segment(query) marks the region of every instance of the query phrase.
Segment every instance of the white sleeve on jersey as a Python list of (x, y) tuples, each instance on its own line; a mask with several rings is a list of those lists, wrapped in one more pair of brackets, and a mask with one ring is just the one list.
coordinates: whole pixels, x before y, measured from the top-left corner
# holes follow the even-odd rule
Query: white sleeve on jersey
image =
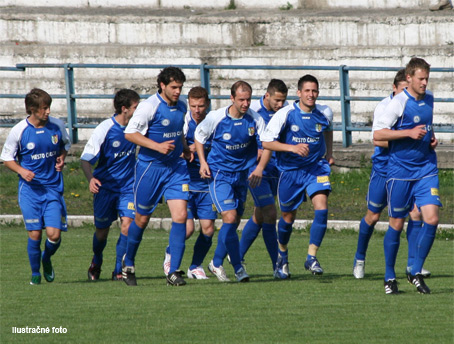
[(65, 151), (67, 151), (68, 152), (71, 146), (70, 138), (65, 126), (64, 122), (59, 119), (53, 117), (49, 117), (49, 121), (57, 125), (59, 128), (62, 134), (62, 140), (65, 146), (64, 147)]
[[(392, 98), (389, 96), (385, 98), (378, 104), (377, 105), (374, 111), (373, 118), (373, 123), (375, 123), (375, 119), (379, 117), (385, 110), (386, 107), (390, 102)], [(372, 129), (371, 136), (372, 134), (371, 138), (373, 139), (373, 131)]]
[(186, 138), (189, 129), (189, 125), (191, 118), (191, 114), (189, 110), (188, 110), (186, 114), (184, 119), (183, 134)]
[(221, 120), (226, 116), (226, 112), (228, 107), (223, 107), (223, 108), (210, 112), (206, 117), (197, 127), (195, 133), (195, 138), (199, 143), (205, 144), (212, 134)]
[(93, 132), (85, 147), (80, 159), (87, 161), (93, 164), (97, 161), (93, 160), (99, 153), (103, 144), (108, 133), (114, 124), (113, 120), (110, 118), (105, 120), (98, 125)]
[(372, 129), (372, 135), (375, 130), (385, 129), (391, 129), (397, 121), (402, 115), (405, 108), (406, 103), (408, 99), (404, 92), (401, 92), (392, 99), (386, 107), (382, 110), (374, 112), (374, 119)]
[(252, 101), (250, 106), (249, 108), (256, 112), (258, 112), (261, 108), (262, 107), (261, 103), (261, 99), (257, 99), (253, 101)]
[(260, 137), (261, 141), (266, 142), (272, 142), (276, 140), (279, 136), (282, 129), (286, 122), (288, 113), (293, 109), (293, 105), (289, 105), (281, 109), (273, 115), (266, 128), (264, 132)]
[(248, 112), (254, 119), (255, 122), (257, 126), (258, 136), (259, 134), (259, 139), (262, 137), (266, 128), (266, 125), (264, 120), (261, 116), (260, 114), (251, 109), (249, 109)]
[(148, 128), (148, 124), (153, 118), (160, 103), (156, 95), (155, 95), (140, 103), (134, 113), (127, 126), (125, 130), (125, 134), (138, 132), (144, 136), (147, 132)]
[(14, 126), (11, 130), (6, 140), (2, 150), (1, 157), (2, 161), (14, 161), (16, 157), (18, 151), (21, 138), (23, 132), (28, 125), (26, 120), (24, 119)]
[(327, 105), (316, 104), (316, 107), (318, 111), (319, 111), (326, 117), (330, 124), (330, 129), (328, 130), (332, 130), (333, 118), (333, 113), (331, 108)]

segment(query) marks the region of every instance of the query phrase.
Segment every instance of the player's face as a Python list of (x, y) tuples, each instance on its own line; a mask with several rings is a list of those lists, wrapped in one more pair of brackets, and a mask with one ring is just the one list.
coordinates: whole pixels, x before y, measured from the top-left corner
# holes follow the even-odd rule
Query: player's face
[(162, 91), (160, 95), (165, 101), (169, 103), (169, 105), (173, 105), (176, 104), (182, 91), (183, 83), (175, 81), (171, 81), (167, 86), (163, 83), (160, 84)]
[(123, 112), (125, 115), (126, 120), (129, 121), (129, 120), (132, 116), (135, 111), (136, 110), (139, 103), (137, 102), (133, 102), (131, 106), (129, 108), (123, 107)]
[(46, 105), (42, 105), (40, 108), (32, 112), (31, 116), (36, 120), (39, 122), (43, 123), (48, 121), (48, 119), (50, 112), (50, 107)]
[(198, 123), (199, 123), (204, 120), (206, 116), (206, 112), (208, 108), (208, 104), (206, 100), (203, 98), (188, 98), (188, 103), (193, 119)]
[(241, 88), (241, 87), (236, 90), (236, 94), (235, 97), (231, 96), (232, 105), (232, 109), (233, 113), (230, 114), (235, 115), (243, 116), (248, 110), (250, 106), (251, 102), (251, 92), (246, 88)]
[(302, 89), (297, 91), (297, 94), (300, 100), (300, 106), (303, 111), (310, 112), (315, 106), (315, 104), (319, 94), (319, 91), (316, 83), (314, 82), (306, 82), (302, 85)]
[(414, 96), (423, 96), (425, 95), (428, 82), (429, 78), (429, 72), (425, 70), (419, 69), (418, 68), (413, 76), (408, 75), (406, 76), (408, 84), (408, 89), (410, 93)]
[(400, 83), (399, 81), (397, 88), (393, 83), (393, 89), (394, 95), (396, 95), (400, 93), (406, 88), (408, 87), (408, 83), (405, 81), (401, 81)]
[(264, 99), (264, 103), (268, 110), (276, 112), (282, 108), (286, 100), (287, 94), (286, 94), (279, 92), (275, 92), (272, 96), (268, 91), (265, 95)]

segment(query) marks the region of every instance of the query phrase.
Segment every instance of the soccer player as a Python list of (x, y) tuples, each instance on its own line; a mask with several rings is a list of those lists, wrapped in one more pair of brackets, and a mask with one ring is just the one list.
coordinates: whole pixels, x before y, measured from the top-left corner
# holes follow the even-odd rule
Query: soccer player
[(330, 172), (330, 164), (335, 163), (332, 154), (332, 137), (331, 125), (333, 117), (332, 110), (327, 106), (316, 104), (319, 93), (319, 82), (313, 75), (306, 75), (299, 79), (297, 93), (299, 100), (290, 105), (283, 108), (274, 115), (268, 124), (262, 140), (263, 147), (277, 152), (277, 166), (281, 173), (278, 184), (278, 195), (281, 212), (281, 217), (278, 224), (278, 258), (275, 271), (278, 276), (290, 277), (288, 262), (288, 244), (292, 231), (292, 225), (296, 217), (297, 209), (306, 198), (306, 192), (311, 199), (315, 212), (314, 220), (311, 227), (309, 245), (305, 268), (313, 274), (320, 275), (324, 272), (316, 257), (319, 248), (326, 231), (328, 210), (327, 205), (328, 196), (331, 189), (329, 178)]
[[(125, 139), (124, 131), (140, 100), (140, 96), (134, 91), (129, 89), (121, 89), (115, 94), (114, 101), (115, 114), (110, 118), (105, 120), (97, 126), (87, 143), (81, 156), (81, 166), (89, 183), (89, 189), (94, 195), (93, 201), (95, 229), (93, 240), (93, 251), (94, 255), (88, 271), (88, 280), (93, 281), (99, 280), (103, 259), (103, 251), (106, 245), (110, 227), (113, 221), (116, 221), (119, 215), (121, 221), (120, 234), (116, 247), (116, 263), (112, 275), (112, 280), (122, 280), (121, 260), (126, 251), (128, 228), (135, 216), (133, 190), (135, 157), (136, 145)], [(98, 163), (93, 173), (91, 166)]]
[[(186, 224), (186, 240), (191, 237), (195, 229), (194, 219), (199, 219), (201, 229), (194, 246), (192, 261), (187, 273), (189, 278), (204, 279), (208, 278), (202, 266), (202, 263), (208, 252), (212, 244), (212, 239), (214, 232), (214, 222), (217, 217), (217, 213), (213, 206), (207, 181), (200, 177), (200, 163), (196, 151), (194, 141), (194, 135), (196, 127), (205, 119), (210, 102), (207, 91), (202, 87), (193, 87), (188, 94), (188, 102), (189, 110), (186, 114), (185, 118), (184, 133), (189, 149), (194, 155), (194, 160), (187, 162), (188, 169), (190, 180), (189, 186), (188, 217)], [(166, 276), (170, 268), (171, 258), (168, 246), (163, 266)], [(210, 142), (205, 143), (205, 155), (209, 154)]]
[[(263, 173), (263, 177), (260, 185), (252, 189), (249, 185), (249, 190), (254, 200), (254, 213), (243, 228), (240, 243), (240, 255), (242, 262), (248, 250), (257, 237), (261, 229), (263, 238), (272, 263), (273, 270), (274, 272), (278, 254), (276, 226), (277, 213), (275, 203), (275, 197), (277, 194), (277, 183), (279, 175), (273, 154)], [(286, 101), (288, 90), (287, 86), (282, 80), (276, 79), (272, 79), (269, 83), (265, 95), (259, 99), (252, 102), (250, 108), (262, 116), (267, 125), (274, 114), (284, 106), (289, 105)], [(249, 169), (251, 174), (256, 167), (256, 164)], [(275, 275), (276, 278), (286, 278), (286, 276)]]
[[(357, 248), (354, 261), (353, 272), (354, 277), (358, 279), (364, 278), (365, 268), (365, 260), (367, 248), (375, 226), (379, 219), (381, 213), (387, 204), (386, 181), (388, 158), (388, 141), (374, 141), (375, 149), (372, 159), (373, 164), (370, 179), (368, 193), (366, 198), (368, 209), (366, 215), (360, 222), (359, 234)], [(410, 212), (406, 235), (409, 243), (407, 271), (413, 263), (415, 247), (415, 241), (422, 224), (420, 214), (417, 208)], [(393, 84), (393, 92), (379, 103), (374, 112), (374, 118), (379, 116), (390, 102), (393, 97), (403, 91), (408, 85), (405, 73), (405, 69), (401, 69), (395, 76)], [(430, 272), (424, 269), (421, 273), (425, 276), (430, 276)]]
[[(51, 256), (55, 254), (61, 243), (61, 231), (67, 231), (67, 214), (63, 194), (64, 189), (62, 172), (65, 158), (70, 147), (70, 139), (63, 122), (50, 116), (51, 96), (43, 90), (34, 87), (25, 97), (25, 106), (28, 116), (13, 127), (7, 138), (2, 151), (1, 157), (6, 167), (18, 174), (19, 178), (18, 199), (29, 238), (27, 248), (28, 255), (32, 273), (30, 284), (37, 285), (41, 282), (40, 266), (42, 261), (44, 278), (48, 282), (54, 282), (55, 274), (51, 261)], [(46, 229), (47, 238), (44, 250), (41, 255), (42, 229)]]
[[(244, 210), (244, 205), (247, 194), (247, 182), (253, 188), (260, 185), (264, 169), (271, 156), (271, 152), (265, 149), (256, 168), (249, 175), (249, 169), (256, 163), (258, 150), (257, 136), (263, 133), (265, 126), (264, 119), (250, 108), (252, 89), (248, 83), (240, 80), (234, 83), (231, 88), (231, 97), (232, 104), (209, 113), (204, 121), (196, 128), (195, 137), (195, 143), (200, 163), (200, 176), (209, 180), (209, 191), (219, 213), (221, 213), (223, 224), (219, 232), (218, 243), (213, 260), (209, 263), (208, 268), (220, 281), (229, 281), (222, 265), (226, 250), (229, 255), (238, 282), (249, 282), (249, 277), (241, 263), (238, 237), (236, 230)], [(212, 137), (210, 154), (205, 158), (204, 144)]]
[(431, 292), (427, 286), (421, 273), (423, 264), (429, 252), (434, 240), (439, 219), (439, 207), (442, 206), (439, 196), (439, 183), (436, 154), (433, 148), (433, 143), (435, 139), (433, 128), (433, 96), (431, 92), (426, 90), (430, 72), (430, 65), (423, 59), (415, 57), (407, 64), (405, 70), (408, 88), (394, 97), (383, 112), (374, 120), (373, 129), (374, 141), (389, 141), (389, 159), (386, 184), (388, 196), (389, 227), (384, 239), (384, 248), (386, 267), (384, 286), (386, 294), (397, 294), (398, 290), (394, 266), (400, 242), (400, 236), (406, 217), (415, 204), (420, 209), (423, 220), (423, 225), (418, 235), (414, 260), (407, 277), (410, 283), (416, 286), (419, 293), (427, 294)]
[(126, 253), (123, 259), (122, 268), (123, 279), (127, 285), (133, 286), (137, 285), (134, 262), (136, 253), (151, 215), (164, 195), (171, 214), (172, 222), (169, 238), (170, 253), (172, 257), (170, 268), (166, 279), (168, 285), (177, 286), (182, 286), (186, 283), (182, 276), (183, 272), (178, 270), (184, 253), (185, 245), (187, 211), (188, 189), (189, 178), (186, 163), (180, 156), (184, 151), (188, 158), (189, 152), (183, 134), (184, 117), (187, 110), (186, 102), (179, 100), (183, 85), (186, 79), (184, 73), (178, 67), (166, 67), (159, 74), (157, 78), (158, 92), (139, 104), (125, 131), (126, 139), (139, 146), (138, 160), (135, 167), (134, 192), (135, 219), (129, 227)]

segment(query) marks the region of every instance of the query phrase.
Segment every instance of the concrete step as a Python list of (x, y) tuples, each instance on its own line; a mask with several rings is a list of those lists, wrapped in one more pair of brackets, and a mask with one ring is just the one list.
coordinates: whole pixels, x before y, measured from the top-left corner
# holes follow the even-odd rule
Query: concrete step
[(394, 9), (391, 14), (388, 10), (355, 10), (349, 9), (327, 10), (312, 10), (300, 9), (289, 11), (279, 11), (266, 9), (218, 10), (202, 10), (195, 12), (190, 9), (163, 10), (150, 8), (65, 8), (41, 7), (37, 8), (17, 7), (3, 7), (0, 14), (0, 31), (7, 33), (0, 38), (2, 42), (69, 44), (142, 44), (205, 44), (237, 47), (258, 45), (311, 47), (324, 46), (342, 47), (393, 46), (442, 46), (453, 41), (453, 17), (451, 11), (430, 12), (425, 9)]

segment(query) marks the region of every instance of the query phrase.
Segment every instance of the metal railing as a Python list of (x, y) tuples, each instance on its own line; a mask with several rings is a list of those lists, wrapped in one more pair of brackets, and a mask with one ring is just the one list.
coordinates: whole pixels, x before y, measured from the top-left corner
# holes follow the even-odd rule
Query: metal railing
[[(310, 70), (338, 71), (340, 96), (319, 96), (319, 100), (339, 101), (341, 106), (341, 124), (333, 127), (333, 130), (342, 132), (343, 146), (348, 147), (352, 145), (352, 132), (359, 131), (371, 131), (371, 126), (355, 126), (351, 120), (351, 101), (380, 101), (384, 97), (356, 96), (350, 96), (350, 71), (398, 71), (402, 67), (356, 67), (343, 65), (339, 66), (296, 66), (236, 65), (214, 65), (203, 64), (199, 65), (172, 65), (184, 69), (200, 69), (200, 76), (201, 86), (208, 90), (210, 99), (229, 99), (231, 95), (212, 95), (210, 88), (210, 71), (215, 70)], [(76, 101), (80, 99), (112, 99), (114, 94), (76, 94), (75, 87), (74, 69), (85, 68), (108, 69), (162, 69), (169, 65), (127, 64), (78, 64), (66, 63), (64, 64), (18, 64), (14, 67), (0, 67), (0, 71), (12, 71), (23, 72), (27, 69), (36, 68), (55, 68), (64, 70), (66, 94), (51, 94), (53, 98), (66, 99), (67, 107), (67, 125), (72, 143), (78, 143), (78, 128), (92, 128), (96, 125), (78, 123)], [(436, 132), (454, 133), (453, 125), (436, 128)], [(0, 98), (24, 98), (26, 94), (0, 94)], [(454, 68), (431, 68), (431, 72), (454, 72)], [(454, 98), (435, 98), (435, 102), (454, 102)], [(0, 127), (7, 127), (12, 125), (0, 123)], [(151, 95), (143, 94), (140, 98), (146, 98)], [(294, 96), (289, 96), (288, 99), (298, 99)]]

